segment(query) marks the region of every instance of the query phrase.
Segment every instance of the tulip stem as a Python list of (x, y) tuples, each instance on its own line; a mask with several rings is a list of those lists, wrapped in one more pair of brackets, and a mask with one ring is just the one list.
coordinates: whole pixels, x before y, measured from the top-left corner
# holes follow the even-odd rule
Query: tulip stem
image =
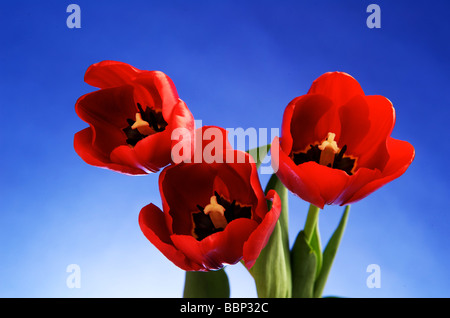
[(315, 230), (319, 215), (320, 210), (321, 209), (316, 206), (312, 204), (310, 204), (310, 205), (307, 216), (304, 229), (304, 233), (306, 242), (309, 244), (311, 241), (312, 236)]
[(346, 227), (348, 217), (350, 208), (350, 205), (347, 205), (342, 216), (338, 226), (333, 234), (330, 239), (323, 253), (323, 258), (322, 267), (320, 273), (315, 282), (314, 291), (314, 297), (318, 298), (322, 297), (322, 293), (323, 291), (336, 254)]

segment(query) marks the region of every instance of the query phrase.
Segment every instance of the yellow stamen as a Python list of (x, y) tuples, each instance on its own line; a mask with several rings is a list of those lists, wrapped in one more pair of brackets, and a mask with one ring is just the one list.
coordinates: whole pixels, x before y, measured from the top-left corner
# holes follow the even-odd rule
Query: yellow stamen
[(334, 141), (334, 139), (336, 135), (333, 133), (329, 132), (326, 140), (322, 142), (323, 143), (317, 147), (322, 151), (320, 157), (320, 162), (319, 162), (321, 165), (330, 166), (332, 167), (334, 162), (335, 154), (337, 154), (340, 150), (337, 145), (336, 141)]
[(137, 113), (136, 116), (136, 122), (130, 127), (133, 129), (138, 129), (139, 133), (143, 134), (144, 135), (150, 135), (154, 133), (153, 129), (151, 128), (150, 127), (149, 123), (143, 120), (142, 121), (142, 117), (140, 113)]
[(216, 196), (212, 196), (210, 199), (210, 204), (209, 204), (204, 208), (204, 212), (205, 214), (210, 216), (211, 220), (213, 223), (215, 228), (217, 229), (221, 228), (224, 229), (228, 223), (224, 215), (225, 209), (224, 207), (219, 204), (218, 204)]

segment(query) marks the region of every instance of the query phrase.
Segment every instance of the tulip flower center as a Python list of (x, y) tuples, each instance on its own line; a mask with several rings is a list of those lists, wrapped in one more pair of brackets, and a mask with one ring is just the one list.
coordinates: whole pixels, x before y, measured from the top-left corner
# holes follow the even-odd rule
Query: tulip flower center
[(347, 148), (346, 144), (341, 148), (339, 148), (335, 140), (334, 141), (336, 134), (329, 132), (325, 140), (314, 145), (310, 145), (309, 149), (292, 154), (294, 163), (297, 165), (312, 161), (328, 167), (345, 171), (348, 175), (352, 175), (354, 172), (356, 159), (351, 156), (345, 155)]
[(204, 207), (197, 205), (200, 212), (195, 212), (192, 214), (193, 226), (192, 234), (199, 241), (216, 232), (223, 231), (230, 222), (238, 218), (247, 218), (251, 219), (252, 215), (251, 206), (245, 206), (238, 203), (234, 199), (231, 203), (216, 192), (210, 199), (210, 203)]
[(223, 228), (225, 228), (228, 223), (224, 215), (225, 209), (224, 207), (217, 203), (217, 198), (215, 195), (210, 198), (210, 204), (207, 205), (203, 210), (204, 214), (209, 215), (211, 220), (213, 224), (216, 229)]
[(157, 112), (148, 106), (144, 111), (141, 105), (138, 102), (137, 105), (139, 111), (140, 112), (136, 113), (135, 120), (131, 119), (127, 119), (128, 127), (124, 128), (123, 131), (126, 134), (127, 138), (126, 142), (131, 146), (135, 146), (137, 142), (143, 139), (148, 136), (165, 130), (165, 128), (168, 124), (164, 119), (161, 112)]
[(337, 145), (336, 141), (334, 141), (335, 135), (334, 133), (328, 133), (327, 139), (320, 144), (318, 147), (321, 152), (319, 162), (319, 164), (327, 166), (333, 166), (335, 156), (340, 150)]

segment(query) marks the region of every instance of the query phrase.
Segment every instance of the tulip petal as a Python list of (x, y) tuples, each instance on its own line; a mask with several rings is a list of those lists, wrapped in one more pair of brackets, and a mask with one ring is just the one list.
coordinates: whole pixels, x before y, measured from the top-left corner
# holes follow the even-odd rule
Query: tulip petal
[(385, 167), (381, 173), (380, 177), (368, 183), (362, 187), (347, 200), (341, 203), (341, 205), (354, 203), (364, 198), (379, 188), (391, 181), (401, 176), (407, 169), (415, 157), (415, 151), (413, 146), (409, 143), (405, 141), (389, 138), (387, 141), (387, 147), (390, 157)]
[(144, 163), (139, 161), (139, 159), (136, 155), (136, 153), (133, 148), (131, 148), (128, 146), (122, 145), (117, 147), (111, 152), (110, 157), (111, 161), (118, 164), (125, 166), (136, 167), (148, 173), (153, 173), (159, 171), (158, 165), (153, 165), (149, 162)]
[(171, 151), (171, 146), (172, 142), (171, 137), (171, 130), (164, 130), (164, 131), (148, 136), (141, 140), (135, 145), (134, 149), (136, 156), (140, 162), (144, 162), (157, 167), (164, 167), (172, 162)]
[[(258, 202), (255, 191), (249, 182), (251, 178), (252, 164), (248, 163), (229, 163), (222, 165), (218, 165), (217, 176), (221, 180), (224, 185), (227, 185), (227, 191), (230, 196), (226, 198), (231, 201), (235, 200), (242, 205), (251, 205), (255, 207), (257, 206)], [(223, 196), (227, 194), (222, 192)], [(263, 193), (261, 187), (261, 194)]]
[(281, 130), (280, 144), (282, 149), (287, 153), (291, 153), (292, 149), (293, 141), (291, 134), (291, 123), (293, 114), (295, 107), (295, 106), (299, 100), (301, 100), (303, 96), (301, 96), (293, 99), (287, 106), (283, 114), (283, 116)]
[[(360, 156), (363, 152), (358, 150), (358, 148), (362, 148), (365, 152), (367, 146), (365, 138), (370, 128), (369, 112), (369, 108), (364, 97), (360, 95), (356, 95), (347, 102), (338, 109), (341, 126), (341, 133), (338, 139), (338, 145), (341, 149), (344, 145), (348, 148), (346, 155), (350, 154), (356, 157)], [(358, 147), (362, 144), (363, 147)]]
[(386, 146), (386, 141), (389, 137), (395, 124), (395, 111), (391, 102), (386, 97), (374, 95), (364, 97), (369, 108), (369, 114), (370, 128), (364, 139), (364, 143), (362, 143), (356, 151), (358, 154), (358, 160), (357, 165), (360, 167), (366, 167), (372, 169), (376, 169), (383, 170), (389, 158), (388, 152)]
[(122, 165), (121, 162), (112, 162), (109, 157), (105, 157), (103, 153), (96, 151), (96, 149), (92, 147), (93, 133), (92, 129), (88, 127), (76, 133), (74, 137), (74, 148), (78, 155), (87, 163), (96, 167), (105, 168), (118, 172), (130, 175), (143, 175), (149, 173), (139, 168), (139, 165)]
[(308, 187), (314, 187), (318, 188), (321, 197), (326, 204), (332, 204), (345, 188), (349, 178), (348, 174), (342, 170), (334, 169), (312, 162), (307, 162), (296, 167), (301, 179), (304, 180)]
[(85, 73), (85, 82), (92, 86), (100, 88), (107, 88), (120, 86), (130, 84), (131, 79), (137, 75), (142, 72), (128, 64), (122, 62), (112, 61), (107, 60), (91, 65)]
[[(325, 139), (328, 132), (332, 131), (337, 134), (339, 134), (339, 122), (332, 120), (338, 116), (324, 116), (333, 109), (333, 102), (325, 96), (319, 95), (305, 95), (304, 96), (296, 102), (292, 115), (290, 126), (290, 135), (293, 141), (292, 148), (292, 152), (305, 151), (309, 146), (311, 144)], [(318, 126), (319, 120), (321, 124)]]
[(350, 198), (363, 187), (367, 184), (376, 179), (381, 177), (381, 171), (377, 169), (370, 169), (362, 167), (357, 170), (355, 174), (349, 177), (349, 180), (345, 188), (341, 193), (337, 199), (332, 203), (338, 205), (343, 205), (348, 204)]
[[(185, 102), (179, 99), (177, 104), (172, 112), (170, 117), (167, 117), (169, 125), (165, 128), (171, 130), (171, 148), (180, 143), (179, 147), (186, 149), (186, 153), (183, 152), (180, 159), (177, 163), (181, 161), (189, 161), (194, 153), (194, 141), (195, 123), (194, 118), (192, 114), (189, 110)], [(174, 132), (175, 128), (179, 134), (181, 131), (183, 136), (181, 142), (174, 133)]]
[(190, 259), (197, 263), (201, 263), (206, 270), (214, 270), (222, 268), (225, 264), (236, 264), (242, 257), (244, 243), (257, 226), (256, 222), (249, 219), (241, 218), (231, 221), (224, 230), (213, 234), (198, 242), (194, 237), (186, 235), (172, 235), (171, 238), (175, 246), (181, 251)]
[(113, 88), (96, 91), (85, 95), (79, 98), (75, 106), (78, 116), (89, 124), (93, 130), (93, 138), (92, 145), (97, 151), (102, 152), (105, 157), (109, 156), (112, 150), (119, 145), (126, 145), (126, 136), (121, 129), (127, 127), (127, 118), (134, 118), (136, 111), (132, 96), (133, 88), (130, 86), (123, 86), (118, 88)]
[(213, 189), (214, 179), (217, 172), (211, 165), (201, 164), (186, 164), (182, 163), (180, 164), (166, 167), (161, 173), (159, 180), (160, 191), (163, 202), (163, 207), (166, 212), (167, 223), (172, 233), (186, 235), (191, 235), (193, 226), (192, 219), (192, 212), (199, 212), (198, 205), (205, 207), (210, 201), (211, 196), (214, 194)]
[(365, 95), (358, 81), (348, 74), (343, 72), (329, 72), (322, 75), (314, 81), (309, 90), (307, 94), (320, 94), (325, 96), (332, 100), (334, 104), (338, 107), (345, 104), (352, 98), (356, 95)]
[(135, 84), (136, 90), (135, 96), (136, 102), (140, 101), (156, 110), (162, 110), (163, 116), (165, 118), (171, 118), (174, 107), (179, 103), (179, 96), (172, 80), (165, 74), (159, 71), (146, 71), (141, 73), (133, 80), (133, 84)]
[(174, 246), (170, 238), (170, 234), (166, 226), (163, 212), (159, 208), (152, 204), (149, 204), (140, 211), (139, 218), (139, 224), (142, 231), (145, 236), (157, 249), (177, 266), (186, 271), (197, 270), (201, 270), (202, 266), (192, 261), (192, 259), (188, 258)]

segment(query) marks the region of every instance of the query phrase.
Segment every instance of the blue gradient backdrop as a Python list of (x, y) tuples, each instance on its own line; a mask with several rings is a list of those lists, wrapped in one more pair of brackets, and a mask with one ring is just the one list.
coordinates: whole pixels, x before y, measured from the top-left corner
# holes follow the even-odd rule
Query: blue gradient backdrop
[[(75, 1), (81, 8), (81, 29), (68, 29), (66, 23), (68, 1), (2, 1), (0, 8), (0, 150), (0, 297), (181, 297), (185, 275), (153, 247), (140, 232), (137, 220), (140, 208), (151, 202), (160, 205), (156, 174), (143, 177), (129, 177), (87, 165), (73, 151), (73, 134), (88, 126), (75, 115), (74, 104), (78, 97), (95, 89), (82, 82), (88, 65), (107, 59), (123, 61), (142, 69), (163, 71), (173, 79), (180, 95), (198, 120), (227, 128), (279, 128), (284, 108), (291, 99), (305, 93), (314, 79), (328, 71), (345, 71), (357, 79), (367, 94), (385, 95), (393, 102), (398, 117), (392, 137), (410, 141), (416, 149), (416, 159), (404, 175), (352, 207), (347, 228), (324, 294), (351, 297), (450, 297), (449, 232), (450, 217), (448, 205), (450, 185), (448, 133), (449, 109), (450, 4), (446, 1), (373, 1), (381, 6), (381, 29), (369, 29), (366, 25), (368, 1)], [(241, 264), (226, 267), (230, 278), (232, 297), (256, 297), (253, 281)], [(308, 204), (290, 195), (290, 229), (291, 243), (304, 223)], [(343, 211), (342, 207), (326, 207), (319, 220), (324, 242), (329, 238)], [(78, 264), (81, 269), (81, 288), (67, 288), (68, 264)], [(381, 288), (367, 288), (368, 264), (378, 264), (381, 269)]]

